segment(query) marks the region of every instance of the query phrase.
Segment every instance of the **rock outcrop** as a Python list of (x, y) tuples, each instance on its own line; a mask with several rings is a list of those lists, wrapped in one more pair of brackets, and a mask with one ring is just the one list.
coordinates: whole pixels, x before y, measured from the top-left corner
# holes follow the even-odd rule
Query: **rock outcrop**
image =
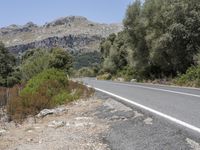
[(16, 54), (26, 51), (27, 49), (38, 48), (43, 47), (41, 48), (62, 47), (67, 50), (72, 51), (81, 51), (85, 52), (97, 50), (101, 39), (106, 37), (112, 33), (116, 33), (122, 30), (123, 26), (120, 24), (102, 24), (93, 22), (88, 20), (84, 17), (74, 16), (70, 16), (68, 17), (60, 18), (54, 21), (45, 24), (41, 26), (39, 26), (31, 22), (29, 22), (23, 26), (16, 25), (12, 25), (0, 29), (0, 39), (10, 51)]
[(67, 35), (69, 36), (57, 37), (58, 36), (50, 37), (49, 38), (39, 41), (37, 41), (25, 44), (21, 44), (13, 46), (7, 47), (9, 51), (15, 54), (22, 53), (29, 49), (32, 49), (43, 48), (47, 49), (55, 47), (61, 47), (70, 52), (77, 52), (75, 51), (84, 52), (91, 52), (98, 49), (98, 46), (102, 38), (98, 36), (76, 35), (78, 36), (71, 35)]

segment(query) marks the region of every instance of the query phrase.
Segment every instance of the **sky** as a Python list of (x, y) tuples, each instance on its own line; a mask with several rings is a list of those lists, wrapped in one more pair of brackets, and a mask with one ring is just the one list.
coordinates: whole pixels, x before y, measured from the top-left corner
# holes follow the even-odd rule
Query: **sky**
[(128, 5), (135, 0), (1, 0), (0, 19), (0, 27), (4, 27), (13, 24), (23, 25), (30, 21), (31, 21), (39, 25), (52, 21), (60, 17), (71, 16), (71, 15), (87, 17), (89, 20), (101, 23), (117, 23), (122, 22)]

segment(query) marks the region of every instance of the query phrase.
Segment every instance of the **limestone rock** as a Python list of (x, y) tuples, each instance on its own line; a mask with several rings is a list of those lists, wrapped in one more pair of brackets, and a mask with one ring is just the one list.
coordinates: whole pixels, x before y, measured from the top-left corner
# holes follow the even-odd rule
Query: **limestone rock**
[(35, 23), (29, 22), (24, 25), (13, 25), (6, 27), (0, 29), (0, 39), (11, 52), (18, 54), (25, 51), (29, 49), (40, 48), (50, 48), (59, 46), (69, 51), (84, 52), (92, 52), (98, 49), (101, 39), (107, 37), (111, 34), (120, 32), (123, 28), (123, 24), (108, 24), (96, 23), (88, 20), (87, 18), (79, 16), (70, 16), (66, 17), (60, 18), (41, 26), (37, 26)]
[(40, 112), (37, 116), (37, 117), (41, 118), (39, 117), (44, 117), (51, 114), (59, 114), (63, 112), (67, 111), (67, 109), (63, 107), (57, 107), (59, 108), (51, 109), (45, 109), (41, 111)]
[(136, 82), (138, 80), (134, 79), (131, 79), (130, 82)]
[(51, 122), (48, 126), (50, 127), (57, 128), (65, 126), (66, 122), (64, 121), (57, 121), (55, 120)]

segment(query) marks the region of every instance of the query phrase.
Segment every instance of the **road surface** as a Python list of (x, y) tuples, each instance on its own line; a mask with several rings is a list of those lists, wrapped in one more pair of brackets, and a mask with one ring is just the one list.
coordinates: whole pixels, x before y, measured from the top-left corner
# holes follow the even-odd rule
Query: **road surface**
[(151, 112), (174, 122), (196, 132), (200, 134), (200, 89), (190, 88), (186, 88), (166, 86), (146, 84), (136, 83), (123, 83), (108, 81), (104, 81), (96, 80), (92, 78), (85, 78), (81, 79), (84, 83), (93, 87), (97, 90), (118, 98), (125, 101), (147, 110)]

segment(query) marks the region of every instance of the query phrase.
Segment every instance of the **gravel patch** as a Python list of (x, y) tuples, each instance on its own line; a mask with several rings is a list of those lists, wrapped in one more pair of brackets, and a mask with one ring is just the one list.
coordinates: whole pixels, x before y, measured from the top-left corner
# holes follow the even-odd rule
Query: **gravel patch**
[[(88, 100), (81, 100), (70, 104), (66, 106), (61, 106), (61, 108), (56, 108), (57, 111), (51, 110), (45, 110), (39, 118), (37, 116), (35, 123), (31, 121), (26, 121), (31, 119), (27, 119), (22, 125), (14, 126), (7, 127), (9, 132), (2, 130), (2, 135), (0, 132), (0, 149), (5, 150), (97, 150), (105, 150), (109, 149), (107, 144), (103, 143), (103, 139), (101, 135), (108, 130), (109, 126), (106, 122), (96, 117), (91, 111), (95, 111), (97, 107), (102, 106), (102, 101), (95, 98), (92, 98)], [(62, 108), (65, 107), (65, 109)]]

